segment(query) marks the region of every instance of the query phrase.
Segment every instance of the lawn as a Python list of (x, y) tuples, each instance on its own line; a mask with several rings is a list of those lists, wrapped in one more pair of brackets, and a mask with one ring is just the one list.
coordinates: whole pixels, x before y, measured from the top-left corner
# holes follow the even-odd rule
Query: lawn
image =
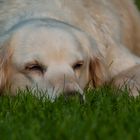
[(127, 91), (120, 91), (107, 86), (106, 87), (94, 90), (87, 91), (86, 98), (86, 102), (81, 102), (79, 97), (72, 97), (68, 99), (63, 97), (56, 100), (56, 102), (52, 103), (48, 100), (43, 98), (41, 99), (34, 97), (29, 93), (26, 95), (19, 95), (16, 97), (0, 97), (0, 139), (3, 140), (44, 140), (93, 140), (140, 140), (140, 97), (135, 98), (129, 97)]
[[(81, 102), (78, 97), (72, 97), (68, 99), (67, 98), (61, 97), (53, 103), (48, 100), (43, 98), (39, 99), (33, 96), (28, 91), (26, 95), (22, 94), (15, 97), (0, 97), (0, 140), (140, 140), (140, 96), (136, 98), (130, 97), (128, 95), (127, 90), (123, 91), (106, 86), (107, 87), (99, 88), (100, 89), (86, 91), (86, 102)], [(140, 4), (140, 0), (137, 0), (137, 4)]]

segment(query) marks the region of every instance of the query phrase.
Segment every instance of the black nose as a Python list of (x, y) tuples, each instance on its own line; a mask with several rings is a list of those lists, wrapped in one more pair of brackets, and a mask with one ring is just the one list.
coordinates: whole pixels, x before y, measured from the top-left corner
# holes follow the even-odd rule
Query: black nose
[(73, 96), (78, 96), (79, 99), (81, 103), (85, 103), (85, 95), (83, 93), (83, 95), (79, 93), (81, 92), (78, 92), (74, 90), (75, 91), (68, 91), (64, 92), (64, 97), (65, 95), (66, 99)]
[(79, 92), (72, 90), (74, 91), (65, 91), (64, 94), (68, 96), (74, 96), (80, 93), (77, 93)]

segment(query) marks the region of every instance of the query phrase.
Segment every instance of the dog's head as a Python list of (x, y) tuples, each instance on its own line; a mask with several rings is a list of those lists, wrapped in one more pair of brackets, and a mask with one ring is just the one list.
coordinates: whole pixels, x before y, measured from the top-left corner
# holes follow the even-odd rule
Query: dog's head
[(33, 21), (35, 22), (24, 23), (24, 25), (21, 25), (14, 30), (10, 36), (10, 39), (5, 42), (1, 47), (0, 58), (0, 90), (10, 90), (14, 95), (17, 89), (24, 89), (28, 88), (33, 89), (39, 89), (43, 91), (47, 91), (48, 95), (52, 98), (54, 98), (60, 95), (60, 93), (64, 93), (68, 95), (77, 92), (83, 94), (83, 90), (90, 82), (95, 87), (102, 84), (106, 80), (107, 76), (105, 65), (100, 54), (98, 53), (97, 45), (94, 40), (90, 38), (87, 34), (69, 25), (68, 25), (54, 21), (37, 22)]

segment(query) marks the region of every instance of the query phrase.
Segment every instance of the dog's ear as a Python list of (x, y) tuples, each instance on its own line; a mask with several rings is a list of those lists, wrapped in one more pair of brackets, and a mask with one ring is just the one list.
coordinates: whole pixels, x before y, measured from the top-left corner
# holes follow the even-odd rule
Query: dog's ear
[(97, 87), (102, 85), (106, 83), (108, 81), (109, 77), (107, 68), (105, 64), (101, 58), (99, 57), (100, 58), (95, 57), (94, 59), (94, 57), (90, 59), (89, 70), (90, 75), (90, 79), (92, 83), (90, 83), (94, 86), (92, 87)]
[(11, 68), (10, 69), (11, 56), (12, 54), (10, 49), (8, 49), (8, 43), (7, 43), (4, 45), (0, 46), (0, 94), (2, 94), (2, 91), (8, 87), (9, 85), (9, 79)]
[[(1, 51), (0, 53), (0, 92), (2, 92), (5, 86), (6, 86), (7, 80), (7, 76), (6, 72), (7, 70), (7, 63), (5, 59), (3, 54), (2, 53)], [(0, 93), (0, 94), (1, 94), (2, 93)]]

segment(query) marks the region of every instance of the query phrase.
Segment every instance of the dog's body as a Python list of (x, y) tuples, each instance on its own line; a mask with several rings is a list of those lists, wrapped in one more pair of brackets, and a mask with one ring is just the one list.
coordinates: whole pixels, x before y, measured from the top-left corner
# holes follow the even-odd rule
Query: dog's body
[[(114, 79), (114, 83), (117, 85), (123, 84), (125, 80), (132, 81), (132, 84), (129, 84), (134, 95), (138, 94), (135, 88), (140, 88), (139, 84), (140, 80), (138, 77), (140, 73), (139, 69), (140, 59), (137, 55), (140, 55), (140, 17), (136, 8), (131, 0), (36, 0), (0, 0), (0, 37), (1, 53), (6, 52), (11, 58), (12, 62), (6, 62), (7, 64), (12, 63), (12, 68), (3, 68), (5, 56), (1, 59), (1, 73), (0, 77), (1, 85), (1, 90), (9, 88), (13, 91), (19, 88), (31, 87), (36, 84), (41, 89), (47, 89), (50, 95), (55, 88), (54, 96), (57, 96), (58, 92), (67, 91), (65, 92), (80, 91), (83, 95), (82, 91), (91, 80), (94, 86), (99, 86)], [(28, 55), (35, 57), (33, 54), (37, 56), (34, 61), (41, 61), (36, 58), (43, 60), (42, 62), (36, 62), (44, 66), (45, 70), (47, 66), (47, 76), (42, 80), (39, 76), (35, 78), (35, 75), (24, 72), (24, 76), (19, 77), (19, 69), (16, 67), (21, 67), (20, 64), (24, 62), (29, 63), (31, 58), (26, 59)], [(78, 69), (78, 72), (69, 68), (67, 62), (77, 64), (74, 68)], [(37, 70), (41, 67), (33, 67), (29, 65), (26, 70)], [(4, 71), (10, 71), (8, 77), (8, 83), (6, 80)], [(60, 83), (58, 87), (55, 81), (57, 79)], [(72, 62), (72, 58), (77, 58), (79, 55), (79, 58)], [(81, 72), (79, 68), (83, 65), (84, 65)], [(63, 69), (57, 67), (55, 65), (60, 65)], [(14, 77), (16, 71), (18, 71), (18, 75)], [(137, 67), (137, 71), (132, 68), (136, 66)], [(74, 47), (78, 45), (82, 47)], [(11, 56), (7, 53), (11, 52)], [(66, 85), (66, 89), (62, 87)], [(134, 87), (131, 86), (134, 82)], [(137, 79), (135, 82), (135, 75)], [(8, 69), (12, 69), (12, 72)], [(58, 72), (54, 70), (56, 68)], [(33, 81), (33, 85), (31, 81)], [(31, 46), (33, 47), (26, 47)]]

